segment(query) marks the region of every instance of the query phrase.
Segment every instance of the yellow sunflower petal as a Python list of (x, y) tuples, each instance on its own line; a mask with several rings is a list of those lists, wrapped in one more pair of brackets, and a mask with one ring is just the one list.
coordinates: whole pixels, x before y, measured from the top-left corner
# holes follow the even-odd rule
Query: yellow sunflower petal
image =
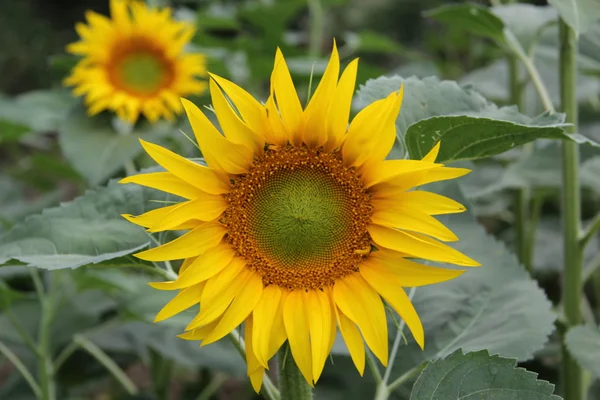
[(136, 257), (148, 261), (162, 261), (180, 259), (196, 256), (204, 253), (205, 251), (214, 247), (219, 243), (226, 232), (225, 228), (220, 223), (207, 222), (178, 238), (172, 241), (152, 249), (135, 254)]
[(415, 172), (417, 173), (396, 176), (386, 181), (376, 185), (371, 189), (374, 198), (388, 198), (397, 196), (409, 189), (433, 182), (454, 179), (465, 175), (471, 172), (469, 169), (461, 168), (440, 167), (424, 171)]
[[(393, 136), (392, 140), (395, 140), (395, 127), (394, 122), (398, 113), (394, 111), (399, 109), (399, 104), (402, 99), (398, 92), (394, 92), (384, 99), (377, 100), (360, 111), (350, 124), (342, 149), (343, 158), (346, 165), (360, 167), (368, 160), (376, 160), (389, 141), (389, 137)], [(387, 153), (378, 160), (381, 161), (387, 156)]]
[(241, 174), (247, 172), (248, 168), (252, 161), (252, 151), (244, 146), (239, 144), (232, 143), (220, 134), (204, 114), (198, 107), (189, 101), (182, 98), (181, 100), (195, 135), (197, 142), (208, 165), (212, 168), (221, 170), (231, 174)]
[(272, 78), (273, 91), (275, 96), (276, 102), (286, 129), (290, 134), (293, 143), (299, 145), (302, 140), (302, 133), (301, 129), (303, 113), (302, 107), (299, 99), (288, 68), (282, 53), (279, 47), (276, 52), (275, 61)]
[(348, 127), (348, 123), (352, 102), (352, 96), (354, 92), (358, 65), (358, 58), (350, 62), (342, 74), (334, 93), (333, 98), (334, 100), (330, 102), (327, 115), (328, 131), (328, 140), (325, 146), (326, 150), (330, 151), (340, 146)]
[(331, 302), (328, 295), (320, 290), (312, 290), (306, 292), (306, 308), (309, 324), (311, 348), (312, 348), (312, 375), (316, 384), (322, 372), (326, 360), (329, 354), (329, 347), (331, 339), (331, 331), (335, 329), (335, 325), (331, 326), (332, 318)]
[(279, 302), (279, 306), (275, 315), (273, 323), (270, 334), (269, 347), (268, 353), (266, 358), (271, 359), (281, 347), (287, 339), (287, 335), (285, 330), (285, 326), (283, 316), (284, 308), (287, 297), (290, 292), (282, 289), (281, 298)]
[(339, 327), (351, 357), (360, 375), (363, 377), (365, 365), (365, 352), (364, 343), (360, 332), (355, 323), (351, 320), (336, 307), (334, 307)]
[(405, 192), (392, 199), (390, 198), (376, 198), (372, 199), (372, 203), (375, 209), (379, 209), (392, 210), (398, 212), (412, 212), (417, 210), (428, 215), (440, 215), (464, 212), (466, 209), (463, 205), (447, 197), (435, 193), (418, 190)]
[(435, 240), (413, 232), (410, 233), (395, 229), (373, 224), (369, 226), (368, 230), (374, 242), (379, 245), (389, 249), (399, 251), (407, 254), (411, 254), (413, 257), (465, 266), (479, 266), (480, 264), (456, 250)]
[(135, 216), (128, 214), (122, 214), (122, 218), (123, 217), (130, 222), (140, 226), (148, 228), (159, 223), (171, 212), (181, 206), (181, 204), (175, 204), (175, 205), (158, 208), (147, 212), (137, 216)]
[[(179, 196), (188, 199), (196, 198), (202, 196), (205, 192), (198, 188), (177, 177), (175, 174), (168, 172), (157, 172), (153, 173), (139, 174), (127, 177), (118, 182), (122, 184), (132, 183), (148, 187)], [(227, 190), (224, 184), (224, 190)]]
[(453, 279), (463, 274), (465, 270), (459, 270), (435, 267), (416, 262), (406, 259), (404, 254), (395, 251), (382, 248), (377, 251), (370, 254), (368, 259), (364, 261), (371, 268), (383, 270), (396, 275), (403, 287), (416, 287), (438, 283)]
[(305, 292), (301, 291), (293, 291), (287, 297), (284, 305), (283, 316), (285, 328), (293, 358), (305, 379), (312, 386), (314, 387), (312, 369), (312, 355), (309, 333), (309, 321), (307, 311)]
[(378, 294), (359, 274), (353, 274), (338, 280), (334, 286), (334, 299), (337, 306), (344, 314), (358, 326), (367, 344), (384, 366), (387, 365), (388, 357), (388, 340), (387, 325), (384, 307)]
[(269, 285), (263, 290), (261, 299), (253, 311), (253, 320), (257, 322), (253, 326), (253, 351), (258, 361), (263, 367), (268, 369), (269, 353), (269, 346), (271, 339), (271, 331), (275, 321), (277, 312), (280, 306), (282, 291), (277, 285)]
[(226, 290), (229, 285), (235, 281), (239, 281), (238, 275), (244, 271), (246, 264), (245, 260), (240, 257), (234, 257), (224, 270), (214, 276), (208, 280), (206, 288), (203, 295), (203, 304), (208, 304)]
[(256, 393), (259, 393), (261, 388), (265, 369), (260, 365), (253, 350), (253, 346), (255, 338), (253, 334), (254, 326), (252, 315), (250, 315), (245, 322), (244, 331), (244, 336), (246, 348), (247, 374)]
[(309, 103), (304, 113), (305, 124), (303, 140), (310, 148), (317, 148), (325, 144), (328, 139), (328, 133), (326, 128), (322, 122), (327, 120), (327, 112), (332, 101), (333, 101), (339, 75), (340, 63), (337, 48), (334, 40), (332, 53), (328, 64), (320, 82), (311, 98)]
[(234, 299), (243, 289), (245, 283), (248, 279), (252, 272), (245, 268), (233, 275), (233, 277), (229, 278), (227, 286), (220, 291), (217, 296), (206, 296), (206, 289), (213, 290), (215, 285), (211, 286), (211, 282), (219, 281), (226, 274), (228, 269), (226, 269), (206, 283), (200, 303), (200, 313), (190, 322), (186, 328), (188, 330), (203, 326), (214, 321), (215, 319), (220, 318), (230, 305)]
[(204, 340), (217, 325), (221, 319), (217, 319), (211, 323), (201, 327), (183, 333), (176, 336), (184, 340), (188, 340), (199, 341)]
[(227, 139), (234, 143), (242, 145), (250, 149), (256, 154), (262, 153), (264, 146), (264, 137), (259, 135), (247, 126), (238, 116), (232, 108), (214, 79), (210, 79), (210, 91), (214, 109), (220, 126), (224, 133)]
[(441, 168), (442, 164), (434, 164), (418, 160), (386, 160), (379, 163), (373, 163), (363, 170), (362, 178), (366, 188), (368, 188), (381, 182), (389, 181), (391, 179), (400, 179), (404, 177), (409, 177), (422, 171), (429, 171), (436, 168)]
[(440, 240), (448, 242), (457, 241), (458, 237), (448, 228), (443, 224), (430, 216), (417, 210), (411, 210), (408, 212), (399, 212), (394, 210), (380, 209), (376, 209), (371, 217), (371, 221), (376, 224), (388, 227), (423, 233)]
[(209, 74), (211, 78), (215, 80), (232, 101), (244, 120), (248, 127), (255, 132), (262, 132), (264, 129), (264, 122), (263, 118), (266, 113), (264, 106), (262, 105), (247, 92), (232, 82), (213, 74)]
[(387, 273), (383, 273), (380, 269), (371, 268), (361, 265), (360, 272), (367, 282), (388, 302), (406, 323), (420, 347), (424, 348), (424, 331), (420, 319), (409, 298), (404, 291), (395, 275)]
[(228, 181), (224, 179), (209, 168), (202, 166), (184, 158), (160, 146), (139, 139), (146, 152), (158, 163), (178, 178), (208, 193), (215, 194), (220, 194), (225, 193), (230, 189)]
[(216, 219), (226, 210), (227, 206), (226, 200), (220, 196), (205, 194), (204, 196), (187, 202), (180, 203), (178, 207), (172, 209), (158, 221), (150, 227), (150, 232), (157, 232), (171, 229), (184, 223), (189, 220), (212, 221)]
[(168, 303), (162, 308), (155, 318), (154, 322), (158, 322), (164, 320), (173, 316), (200, 302), (201, 296), (205, 284), (201, 283), (182, 290)]
[(149, 283), (151, 287), (161, 290), (172, 290), (179, 289), (191, 286), (208, 279), (220, 272), (232, 261), (235, 253), (229, 244), (222, 243), (210, 251), (194, 258), (193, 262), (189, 263), (185, 268), (182, 266), (179, 277), (175, 281), (163, 282), (157, 282)]
[(250, 274), (244, 285), (243, 290), (240, 291), (224, 314), (219, 323), (215, 328), (205, 339), (202, 343), (202, 346), (212, 343), (220, 339), (232, 331), (244, 321), (252, 311), (260, 299), (262, 294), (263, 286), (262, 277), (256, 274)]

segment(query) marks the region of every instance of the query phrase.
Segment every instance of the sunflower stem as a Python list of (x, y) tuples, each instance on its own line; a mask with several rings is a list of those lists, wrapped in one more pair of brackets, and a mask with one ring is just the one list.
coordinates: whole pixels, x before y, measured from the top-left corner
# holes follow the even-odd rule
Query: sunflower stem
[[(562, 153), (563, 187), (562, 194), (564, 241), (565, 252), (564, 257), (564, 276), (563, 289), (564, 309), (567, 329), (582, 323), (582, 312), (581, 303), (583, 294), (582, 279), (582, 249), (580, 245), (581, 223), (579, 175), (579, 151), (577, 143), (564, 140), (562, 144)], [(560, 20), (559, 25), (560, 53), (560, 73), (561, 107), (566, 116), (566, 122), (573, 124), (566, 128), (568, 132), (577, 132), (578, 114), (576, 92), (577, 70), (577, 39), (576, 34), (564, 21)], [(564, 391), (565, 398), (571, 400), (583, 400), (584, 387), (582, 370), (567, 349), (563, 338), (562, 343)]]
[(313, 398), (312, 393), (312, 388), (306, 381), (300, 370), (296, 364), (289, 348), (287, 342), (279, 351), (279, 369), (281, 398), (287, 400), (310, 400)]

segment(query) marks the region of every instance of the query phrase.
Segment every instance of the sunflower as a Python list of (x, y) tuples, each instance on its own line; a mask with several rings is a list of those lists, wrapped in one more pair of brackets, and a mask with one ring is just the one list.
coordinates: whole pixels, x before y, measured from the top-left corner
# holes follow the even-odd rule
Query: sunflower
[(244, 322), (248, 374), (255, 390), (259, 391), (268, 362), (287, 339), (294, 360), (308, 383), (314, 385), (320, 376), (339, 328), (360, 375), (365, 369), (365, 342), (384, 366), (388, 360), (388, 336), (384, 299), (404, 320), (421, 348), (425, 343), (421, 321), (403, 288), (432, 284), (455, 278), (465, 271), (426, 266), (410, 259), (423, 259), (472, 267), (480, 264), (439, 241), (457, 241), (457, 237), (431, 215), (464, 212), (463, 205), (432, 192), (409, 190), (423, 184), (460, 177), (470, 171), (434, 163), (440, 146), (439, 142), (422, 160), (385, 160), (396, 139), (395, 123), (403, 97), (402, 89), (366, 107), (348, 124), (358, 60), (351, 61), (339, 78), (340, 62), (335, 44), (326, 70), (305, 110), (301, 105), (282, 53), (277, 49), (271, 80), (271, 92), (264, 106), (229, 80), (211, 74), (209, 84), (214, 110), (224, 136), (192, 102), (181, 99), (207, 166), (187, 160), (160, 146), (142, 141), (145, 151), (167, 171), (128, 176), (121, 183), (135, 183), (183, 197), (188, 200), (136, 216), (124, 215), (128, 220), (153, 232), (190, 229), (187, 233), (170, 242), (135, 255), (147, 261), (184, 260), (175, 281), (150, 283), (155, 289), (180, 291), (157, 315), (158, 322), (199, 304), (199, 311), (180, 336), (184, 339), (202, 341), (201, 346), (218, 341)]
[(134, 123), (141, 113), (152, 123), (162, 117), (171, 120), (183, 111), (179, 96), (202, 93), (206, 88), (206, 83), (196, 79), (206, 74), (204, 56), (200, 54), (187, 54), (182, 51), (196, 31), (190, 23), (173, 21), (170, 8), (156, 9), (148, 8), (144, 3), (127, 0), (110, 0), (111, 19), (89, 10), (86, 14), (88, 24), (76, 23), (76, 30), (82, 40), (67, 45), (67, 51), (73, 54), (83, 56), (65, 81), (66, 85), (75, 87), (73, 93), (77, 96), (84, 96), (89, 114), (94, 115), (104, 110), (113, 110), (121, 119)]

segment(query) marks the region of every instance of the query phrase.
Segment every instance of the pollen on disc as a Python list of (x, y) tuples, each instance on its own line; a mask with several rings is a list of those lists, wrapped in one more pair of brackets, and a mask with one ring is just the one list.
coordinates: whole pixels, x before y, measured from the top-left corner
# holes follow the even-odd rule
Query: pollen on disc
[(313, 289), (331, 285), (339, 278), (357, 270), (366, 249), (370, 247), (367, 229), (372, 207), (360, 179), (354, 171), (345, 167), (339, 154), (319, 152), (297, 147), (288, 146), (275, 150), (267, 150), (261, 158), (257, 159), (249, 172), (234, 183), (234, 188), (228, 196), (230, 206), (224, 215), (224, 222), (228, 229), (228, 239), (246, 260), (248, 266), (261, 274), (265, 284), (275, 284), (292, 289)]

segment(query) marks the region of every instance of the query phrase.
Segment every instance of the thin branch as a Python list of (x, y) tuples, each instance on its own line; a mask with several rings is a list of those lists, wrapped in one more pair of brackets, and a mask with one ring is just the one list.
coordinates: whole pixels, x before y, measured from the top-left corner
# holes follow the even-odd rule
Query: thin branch
[(382, 376), (372, 353), (368, 350), (366, 352), (366, 359), (367, 365), (372, 374), (374, 379), (378, 385), (382, 382)]
[(21, 374), (27, 382), (31, 388), (37, 399), (41, 399), (42, 395), (40, 387), (33, 376), (17, 355), (8, 348), (4, 343), (0, 341), (0, 351), (14, 366)]
[(139, 391), (133, 382), (119, 366), (102, 350), (95, 344), (80, 334), (76, 334), (73, 338), (74, 343), (75, 343), (85, 350), (104, 366), (123, 387), (130, 395), (137, 395)]
[(579, 240), (579, 244), (582, 252), (586, 246), (598, 229), (600, 229), (600, 213), (597, 213), (592, 222), (590, 223), (581, 236)]

